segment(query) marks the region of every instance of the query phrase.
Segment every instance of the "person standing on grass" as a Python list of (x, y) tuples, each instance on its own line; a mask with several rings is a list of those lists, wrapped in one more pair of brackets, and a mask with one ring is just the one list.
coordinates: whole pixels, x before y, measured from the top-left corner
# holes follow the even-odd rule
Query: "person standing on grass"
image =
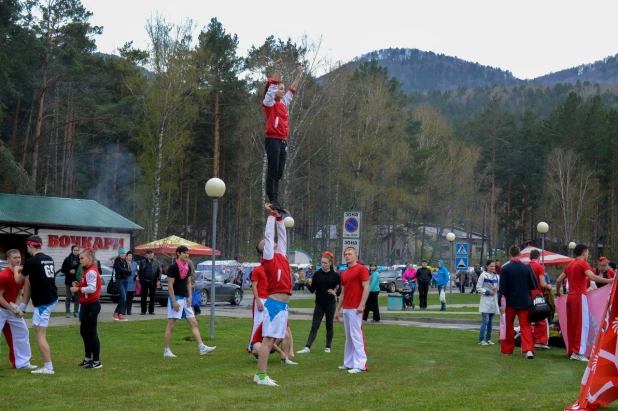
[(260, 265), (259, 265), (253, 269), (251, 275), (251, 285), (253, 297), (252, 310), (253, 322), (253, 326), (247, 349), (251, 354), (251, 344), (254, 335), (259, 325), (263, 322), (264, 304), (268, 297), (268, 284), (265, 269)]
[(379, 303), (378, 297), (380, 290), (380, 276), (378, 271), (376, 262), (372, 262), (370, 265), (370, 274), (369, 295), (363, 315), (363, 321), (367, 321), (370, 310), (373, 312), (373, 322), (380, 322)]
[(118, 255), (114, 261), (113, 268), (118, 284), (119, 296), (119, 300), (112, 318), (117, 321), (129, 321), (124, 317), (123, 313), (126, 303), (126, 298), (129, 276), (132, 275), (132, 270), (129, 266), (128, 262), (126, 258), (126, 253), (125, 249), (121, 248), (118, 251)]
[(556, 296), (560, 296), (563, 282), (567, 278), (569, 285), (566, 307), (567, 325), (567, 337), (568, 342), (567, 353), (570, 357), (570, 359), (587, 362), (589, 360), (585, 355), (587, 348), (587, 338), (589, 331), (589, 318), (587, 296), (587, 279), (603, 284), (613, 283), (614, 279), (604, 278), (594, 274), (590, 266), (587, 261), (589, 254), (588, 248), (583, 244), (578, 244), (573, 251), (575, 258), (568, 264), (563, 273), (561, 273), (556, 282)]
[[(545, 276), (545, 268), (538, 261), (540, 254), (539, 250), (535, 249), (530, 252), (530, 260), (529, 265), (536, 278), (537, 284), (537, 288), (532, 293), (531, 297), (534, 298), (538, 295), (543, 296), (544, 294), (544, 290), (552, 290), (552, 286), (546, 283)], [(549, 321), (545, 318), (544, 320), (535, 322), (533, 325), (533, 337), (535, 348), (549, 349), (548, 342), (549, 344)]]
[(352, 247), (348, 247), (344, 252), (347, 268), (341, 275), (342, 288), (341, 295), (335, 314), (335, 321), (340, 322), (340, 312), (343, 307), (343, 319), (346, 338), (344, 354), (344, 364), (338, 369), (347, 369), (350, 374), (354, 374), (370, 370), (367, 364), (367, 359), (365, 341), (362, 325), (362, 316), (369, 293), (369, 281), (370, 277), (369, 272), (365, 266), (358, 263), (358, 255), (356, 249)]
[(78, 317), (79, 311), (78, 295), (69, 293), (73, 283), (77, 279), (76, 275), (79, 267), (79, 246), (75, 244), (71, 248), (71, 252), (64, 260), (60, 271), (65, 275), (65, 280), (66, 296), (65, 300), (66, 318), (71, 318), (71, 299), (74, 298), (74, 317)]
[(323, 318), (325, 318), (326, 326), (326, 341), (325, 352), (330, 354), (334, 331), (333, 324), (336, 305), (336, 289), (341, 285), (341, 276), (334, 271), (334, 254), (329, 251), (325, 251), (322, 255), (321, 262), (322, 267), (313, 275), (313, 279), (308, 290), (316, 295), (311, 329), (305, 347), (296, 353), (302, 354), (309, 353), (312, 345), (315, 340)]
[(164, 351), (163, 356), (173, 358), (177, 357), (170, 351), (170, 344), (172, 332), (178, 319), (186, 319), (190, 326), (192, 334), (198, 345), (200, 355), (206, 355), (217, 347), (209, 347), (203, 343), (192, 306), (192, 283), (191, 278), (194, 271), (189, 263), (189, 249), (185, 246), (178, 246), (175, 252), (176, 258), (167, 270), (168, 288), (168, 305), (167, 309), (168, 323), (165, 331), (164, 340)]
[(132, 315), (132, 306), (136, 290), (136, 278), (138, 270), (138, 265), (133, 259), (133, 253), (130, 251), (128, 251), (126, 257), (128, 265), (132, 272), (129, 276), (127, 280), (126, 303), (122, 314)]
[[(445, 268), (443, 260), (438, 260), (438, 265), (439, 267), (436, 278), (436, 282), (438, 290), (438, 294), (440, 294), (442, 290), (445, 290), (448, 283), (449, 283), (450, 277), (448, 270)], [(441, 307), (440, 311), (446, 311), (446, 303), (441, 301)]]
[(485, 265), (485, 271), (480, 273), (476, 286), (476, 290), (480, 296), (480, 300), (479, 311), (482, 315), (482, 322), (479, 335), (479, 345), (495, 345), (491, 338), (493, 319), (496, 313), (499, 312), (497, 296), (496, 295), (499, 289), (499, 277), (495, 272), (495, 262), (492, 260), (488, 260)]
[(74, 282), (71, 288), (71, 292), (78, 293), (81, 306), (81, 314), (80, 333), (84, 343), (85, 356), (83, 361), (77, 365), (90, 369), (97, 369), (102, 368), (100, 357), (100, 342), (97, 330), (98, 316), (101, 310), (100, 297), (102, 281), (97, 266), (97, 261), (92, 249), (85, 248), (79, 255), (82, 272), (83, 272), (80, 283)]
[(537, 287), (537, 282), (526, 264), (522, 263), (519, 257), (521, 252), (518, 246), (512, 245), (509, 250), (511, 260), (502, 267), (501, 274), (499, 280), (499, 288), (498, 301), (501, 301), (501, 296), (505, 296), (506, 308), (500, 308), (501, 313), (506, 313), (506, 332), (505, 339), (501, 340), (501, 354), (512, 355), (515, 347), (515, 343), (514, 320), (517, 315), (520, 327), (521, 345), (521, 352), (525, 354), (528, 359), (534, 359), (534, 349), (532, 329), (529, 319), (529, 310), (532, 304), (531, 294)]
[(420, 268), (416, 271), (416, 276), (418, 284), (419, 294), (419, 305), (420, 309), (427, 309), (427, 297), (430, 284), (433, 278), (431, 270), (427, 266), (427, 261), (423, 260)]
[[(145, 315), (148, 307), (148, 313), (152, 315), (154, 314), (155, 295), (157, 287), (157, 283), (160, 281), (162, 269), (160, 263), (154, 257), (154, 253), (152, 249), (146, 249), (146, 258), (140, 262), (138, 272), (138, 281), (140, 282), (141, 290), (141, 315)], [(150, 299), (148, 303), (148, 298)]]
[(412, 309), (416, 308), (415, 307), (414, 302), (414, 295), (417, 281), (416, 276), (416, 270), (412, 263), (408, 263), (406, 271), (403, 273), (402, 278), (403, 282), (407, 282), (410, 286), (411, 292), (411, 299)]
[[(253, 380), (259, 385), (277, 386), (276, 382), (267, 375), (268, 358), (275, 340), (285, 338), (287, 325), (289, 300), (292, 293), (292, 277), (289, 262), (287, 256), (287, 231), (283, 222), (283, 218), (278, 211), (271, 208), (271, 203), (266, 203), (265, 208), (269, 213), (265, 228), (265, 237), (258, 242), (255, 249), (262, 255), (261, 264), (265, 268), (268, 284), (268, 298), (264, 304), (262, 330), (263, 340), (259, 351), (258, 368)], [(275, 229), (279, 241), (275, 243)]]
[(17, 266), (18, 271), (21, 265), (21, 256), (19, 251), (15, 249), (11, 249), (7, 251), (7, 258), (9, 266), (0, 272), (0, 328), (3, 332), (9, 349), (9, 358), (13, 367), (17, 369), (36, 369), (37, 366), (30, 364), (31, 354), (31, 349), (29, 339), (29, 332), (23, 316), (26, 306), (22, 304), (22, 291), (24, 284), (16, 284), (14, 276), (14, 270)]
[(50, 348), (45, 337), (50, 318), (58, 299), (54, 276), (55, 276), (54, 262), (52, 258), (42, 252), (43, 241), (39, 235), (30, 235), (26, 242), (27, 251), (32, 257), (27, 260), (22, 268), (17, 266), (13, 267), (15, 283), (22, 284), (28, 278), (24, 288), (23, 302), (19, 308), (24, 312), (31, 298), (34, 308), (32, 322), (38, 347), (44, 362), (44, 367), (33, 371), (31, 373), (52, 375), (55, 373), (52, 362)]
[(266, 118), (266, 128), (265, 149), (267, 157), (266, 193), (271, 208), (276, 211), (282, 212), (284, 211), (278, 200), (279, 181), (283, 177), (287, 153), (287, 139), (289, 135), (289, 122), (288, 107), (298, 86), (303, 67), (297, 65), (297, 74), (288, 91), (285, 91), (285, 86), (281, 80), (281, 70), (282, 60), (278, 59), (275, 64), (275, 71), (272, 78), (269, 78), (264, 90), (264, 95), (262, 105)]

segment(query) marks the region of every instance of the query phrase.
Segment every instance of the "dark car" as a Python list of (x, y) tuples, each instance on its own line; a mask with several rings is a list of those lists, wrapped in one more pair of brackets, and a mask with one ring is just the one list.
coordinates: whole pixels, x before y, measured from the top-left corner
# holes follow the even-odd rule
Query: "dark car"
[(380, 272), (380, 289), (386, 291), (390, 293), (394, 293), (401, 290), (403, 284), (401, 271), (389, 270), (385, 270)]
[[(233, 305), (239, 305), (242, 301), (244, 294), (242, 287), (232, 283), (225, 283), (223, 277), (217, 273), (215, 275), (215, 292), (216, 302), (229, 302)], [(210, 279), (211, 271), (196, 271), (196, 280), (193, 288), (200, 291), (202, 299), (202, 306), (206, 305), (209, 300), (210, 302), (211, 283)], [(167, 277), (162, 276), (161, 287), (156, 289), (156, 298), (161, 306), (167, 306), (168, 296), (168, 286)]]
[[(101, 272), (102, 283), (100, 298), (109, 298), (116, 303), (120, 300), (118, 295), (110, 296), (107, 292), (107, 285), (111, 279), (112, 271), (112, 267), (105, 265), (101, 265), (102, 274)], [(59, 297), (66, 297), (65, 278), (65, 274), (60, 271), (57, 271), (55, 277), (55, 282), (57, 289)]]

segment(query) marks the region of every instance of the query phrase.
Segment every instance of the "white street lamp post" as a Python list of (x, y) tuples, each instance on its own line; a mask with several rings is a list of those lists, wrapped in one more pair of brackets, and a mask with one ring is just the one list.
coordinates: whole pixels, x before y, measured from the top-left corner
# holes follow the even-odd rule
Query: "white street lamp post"
[[(453, 270), (453, 241), (454, 241), (456, 237), (454, 233), (450, 232), (446, 235), (446, 239), (449, 241), (450, 245), (450, 269), (454, 271), (456, 274), (456, 270)], [(449, 282), (446, 283), (450, 285), (449, 286), (450, 292), (449, 291), (450, 299), (450, 304), (452, 304), (452, 280), (449, 274)]]
[(226, 188), (225, 183), (220, 179), (215, 177), (208, 180), (205, 186), (206, 195), (213, 199), (212, 232), (212, 262), (211, 281), (210, 304), (210, 339), (214, 339), (215, 317), (215, 273), (216, 247), (216, 227), (217, 205), (217, 200), (224, 195)]
[(572, 241), (568, 243), (569, 253), (569, 257), (572, 258), (573, 258), (573, 251), (576, 246), (576, 243)]
[(549, 225), (545, 222), (539, 222), (537, 226), (537, 231), (542, 234), (542, 264), (544, 268), (544, 262), (545, 242), (545, 236), (549, 229)]

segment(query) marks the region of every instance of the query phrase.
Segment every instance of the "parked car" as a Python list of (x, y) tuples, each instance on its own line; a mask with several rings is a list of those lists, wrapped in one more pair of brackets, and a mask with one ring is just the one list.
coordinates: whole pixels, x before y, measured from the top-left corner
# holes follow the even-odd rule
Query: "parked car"
[[(215, 292), (216, 302), (229, 302), (233, 305), (239, 305), (242, 301), (244, 294), (242, 287), (232, 283), (225, 283), (223, 277), (219, 274), (215, 272)], [(200, 291), (202, 299), (202, 306), (206, 305), (209, 300), (210, 302), (211, 283), (210, 279), (211, 271), (196, 271), (196, 280), (193, 288)], [(168, 284), (166, 276), (162, 276), (161, 287), (156, 289), (156, 298), (161, 306), (167, 306), (168, 296)]]
[(397, 270), (385, 270), (380, 272), (380, 289), (386, 291), (390, 293), (394, 293), (401, 290), (403, 284), (401, 271)]
[[(119, 299), (118, 295), (113, 296), (107, 295), (107, 285), (111, 277), (112, 271), (112, 267), (105, 265), (101, 265), (101, 269), (102, 271), (101, 276), (102, 280), (101, 293), (100, 298), (110, 298), (112, 302), (117, 303)], [(55, 282), (57, 289), (58, 293), (58, 297), (66, 297), (65, 278), (65, 274), (60, 271), (57, 271), (55, 277)]]
[(9, 264), (7, 260), (1, 260), (0, 258), (0, 271), (3, 270), (9, 266)]

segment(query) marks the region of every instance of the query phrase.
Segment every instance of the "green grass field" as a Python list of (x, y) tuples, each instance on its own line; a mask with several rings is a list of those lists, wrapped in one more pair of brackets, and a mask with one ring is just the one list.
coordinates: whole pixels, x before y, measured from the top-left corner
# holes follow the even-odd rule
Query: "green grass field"
[[(476, 307), (466, 307), (466, 309), (462, 309), (453, 307), (451, 310), (456, 311), (467, 311), (478, 312), (478, 305), (480, 301), (480, 297), (476, 294), (462, 294), (454, 291), (452, 295), (453, 304), (465, 304), (476, 305)], [(315, 305), (313, 298), (295, 299), (293, 296), (290, 302), (290, 308), (313, 308)], [(428, 294), (428, 306), (436, 305), (440, 306), (439, 296), (436, 294)], [(388, 298), (386, 294), (382, 293), (379, 297), (379, 302), (380, 306), (386, 306)], [(418, 293), (415, 293), (414, 299), (417, 310), (419, 302)], [(450, 300), (448, 292), (446, 296), (447, 306), (447, 310)], [(438, 309), (429, 309), (427, 311), (435, 311)]]
[[(103, 369), (86, 370), (76, 366), (82, 359), (82, 343), (77, 326), (51, 327), (48, 332), (56, 371), (54, 376), (32, 375), (26, 371), (10, 369), (4, 341), (1, 346), (0, 385), (1, 409), (163, 410), (377, 410), (408, 409), (423, 410), (557, 410), (569, 405), (578, 398), (579, 384), (586, 364), (567, 360), (564, 350), (555, 349), (539, 353), (532, 362), (519, 355), (501, 356), (498, 346), (482, 347), (477, 345), (477, 332), (395, 326), (365, 326), (370, 372), (352, 376), (336, 368), (342, 364), (344, 337), (341, 323), (336, 325), (333, 351), (329, 354), (323, 353), (324, 329), (320, 330), (312, 353), (296, 356), (299, 366), (282, 366), (275, 355), (270, 356), (269, 374), (281, 387), (257, 386), (252, 380), (257, 362), (244, 352), (250, 328), (250, 320), (223, 318), (216, 321), (216, 340), (207, 344), (219, 346), (213, 353), (200, 358), (186, 323), (179, 323), (173, 337), (172, 350), (179, 358), (162, 358), (162, 343), (165, 320), (100, 323)], [(292, 321), (296, 350), (302, 349), (310, 327), (310, 321)], [(204, 338), (209, 335), (207, 316), (199, 316), (200, 327)], [(42, 365), (32, 333), (33, 363)]]

